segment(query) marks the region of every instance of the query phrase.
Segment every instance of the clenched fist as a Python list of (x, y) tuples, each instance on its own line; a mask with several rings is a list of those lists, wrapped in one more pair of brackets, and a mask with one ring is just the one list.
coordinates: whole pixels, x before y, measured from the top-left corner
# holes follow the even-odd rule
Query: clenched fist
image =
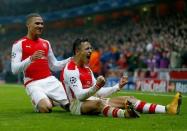
[(119, 88), (122, 89), (124, 86), (125, 85), (128, 83), (128, 76), (123, 76), (120, 80), (119, 84)]
[(45, 57), (44, 54), (46, 53), (42, 50), (39, 50), (35, 51), (33, 55), (30, 57), (31, 61), (34, 61), (38, 59), (44, 58)]
[(96, 85), (98, 89), (99, 89), (105, 85), (105, 78), (103, 76), (99, 76), (98, 78), (97, 76), (97, 80)]

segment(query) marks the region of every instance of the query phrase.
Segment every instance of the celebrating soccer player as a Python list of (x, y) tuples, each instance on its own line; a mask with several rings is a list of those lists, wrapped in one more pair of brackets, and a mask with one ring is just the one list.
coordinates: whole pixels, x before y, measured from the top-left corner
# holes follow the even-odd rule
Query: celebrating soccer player
[(15, 74), (22, 72), (24, 73), (24, 84), (26, 88), (26, 91), (31, 98), (32, 102), (35, 107), (36, 111), (44, 113), (47, 112), (51, 112), (51, 110), (54, 105), (54, 101), (58, 103), (63, 107), (69, 106), (68, 105), (68, 101), (63, 87), (60, 81), (59, 81), (53, 76), (52, 75), (50, 69), (54, 70), (58, 70), (62, 69), (69, 60), (69, 59), (61, 61), (57, 61), (54, 56), (50, 43), (46, 40), (39, 37), (42, 33), (44, 27), (44, 23), (42, 18), (39, 14), (35, 13), (33, 13), (28, 15), (26, 21), (26, 25), (28, 30), (27, 35), (22, 38), (13, 44), (12, 51), (12, 58), (11, 62), (12, 72)]
[[(77, 39), (74, 43), (73, 48), (74, 56), (65, 67), (62, 72), (61, 76), (61, 80), (64, 84), (66, 92), (70, 102), (70, 110), (72, 114), (80, 115), (81, 114), (91, 114), (89, 115), (98, 114), (102, 114), (106, 116), (119, 117), (138, 117), (138, 115), (136, 111), (127, 104), (126, 105), (125, 101), (121, 107), (117, 102), (115, 102), (116, 99), (103, 98), (103, 96), (107, 96), (118, 90), (124, 86), (127, 82), (127, 78), (125, 77), (121, 78), (120, 84), (110, 88), (101, 88), (103, 87), (105, 83), (105, 79), (103, 76), (99, 76), (96, 81), (95, 79), (92, 72), (88, 66), (86, 66), (89, 60), (90, 56), (92, 52), (92, 48), (90, 42), (86, 39)], [(124, 107), (125, 105), (126, 109), (125, 111)], [(96, 96), (93, 95), (96, 94)]]
[[(103, 114), (104, 116), (119, 117), (137, 117), (139, 116), (136, 111), (144, 113), (161, 113), (176, 114), (179, 112), (181, 101), (181, 94), (177, 93), (171, 103), (166, 106), (155, 104), (149, 103), (139, 100), (132, 96), (120, 96), (116, 97), (108, 98), (107, 97), (123, 88), (123, 87), (128, 81), (128, 77), (123, 76), (120, 80), (119, 84), (115, 85), (116, 86), (106, 88), (102, 88), (105, 83), (105, 79), (103, 76), (99, 76), (96, 81), (93, 74), (93, 73), (87, 65), (89, 61), (92, 52), (92, 48), (91, 44), (88, 39), (76, 39), (73, 45), (73, 50), (74, 56), (67, 64), (62, 71), (61, 76), (61, 81), (64, 85), (68, 98), (70, 102), (70, 109), (71, 113), (76, 115), (87, 114), (93, 115), (94, 114)], [(133, 108), (136, 110), (134, 112)]]

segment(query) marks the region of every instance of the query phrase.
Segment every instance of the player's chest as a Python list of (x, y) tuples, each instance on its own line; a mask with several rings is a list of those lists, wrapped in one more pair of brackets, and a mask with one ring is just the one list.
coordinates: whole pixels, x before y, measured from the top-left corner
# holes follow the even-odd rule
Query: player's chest
[(89, 69), (90, 68), (79, 68), (80, 78), (82, 85), (84, 89), (91, 87), (93, 83), (92, 81), (92, 77), (91, 72)]
[(30, 55), (34, 53), (34, 52), (38, 50), (42, 50), (46, 52), (47, 54), (48, 50), (48, 46), (47, 43), (41, 42), (25, 42), (25, 44), (24, 42), (22, 46), (23, 52), (23, 54), (26, 55)]

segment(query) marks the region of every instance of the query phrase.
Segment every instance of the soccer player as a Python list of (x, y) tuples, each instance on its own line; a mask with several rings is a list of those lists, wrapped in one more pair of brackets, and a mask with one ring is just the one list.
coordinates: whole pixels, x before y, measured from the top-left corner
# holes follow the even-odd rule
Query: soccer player
[[(105, 80), (103, 76), (99, 76), (96, 81), (94, 78), (93, 73), (86, 65), (88, 63), (92, 50), (90, 43), (86, 40), (77, 39), (74, 43), (73, 47), (73, 51), (75, 55), (68, 63), (68, 64), (63, 70), (61, 76), (61, 80), (65, 87), (65, 90), (69, 99), (70, 103), (70, 110), (72, 114), (80, 115), (83, 114), (91, 114), (89, 115), (98, 114), (102, 114), (106, 116), (119, 117), (138, 117), (138, 115), (130, 105), (124, 102), (122, 106), (118, 108), (114, 105), (118, 103), (108, 104), (111, 100), (115, 101), (115, 99), (108, 100), (110, 99), (108, 98), (101, 98), (98, 96), (109, 95), (123, 87), (126, 83), (127, 82), (127, 78), (126, 77), (122, 77), (120, 82), (118, 83), (120, 84), (110, 88), (101, 88), (105, 85)], [(124, 106), (126, 106), (127, 110), (124, 110)], [(97, 97), (92, 95), (97, 94)]]
[(27, 30), (27, 35), (22, 38), (13, 44), (12, 51), (11, 66), (13, 74), (17, 74), (18, 73), (23, 72), (24, 76), (24, 86), (25, 84), (27, 94), (31, 97), (32, 102), (37, 112), (46, 113), (51, 112), (52, 108), (54, 105), (54, 103), (58, 103), (60, 106), (64, 107), (68, 107), (69, 102), (65, 93), (63, 86), (60, 81), (55, 78), (52, 74), (50, 70), (61, 70), (70, 59), (65, 60), (61, 61), (57, 61), (54, 55), (50, 44), (47, 40), (40, 38), (40, 36), (42, 33), (44, 26), (44, 22), (42, 18), (39, 14), (35, 13), (33, 13), (28, 15), (26, 21)]
[(181, 101), (181, 94), (177, 93), (172, 102), (166, 106), (155, 104), (144, 102), (139, 100), (132, 96), (123, 96), (108, 98), (106, 97), (118, 91), (128, 82), (128, 78), (123, 76), (120, 80), (119, 84), (115, 85), (116, 86), (106, 88), (102, 88), (104, 85), (105, 81), (104, 77), (100, 76), (95, 80), (93, 73), (87, 65), (90, 58), (92, 52), (92, 48), (91, 44), (88, 39), (78, 39), (74, 41), (73, 47), (74, 57), (68, 63), (62, 71), (61, 76), (61, 81), (64, 85), (68, 98), (70, 102), (70, 110), (72, 114), (78, 114), (76, 115), (85, 114), (96, 114), (100, 113), (105, 116), (120, 117), (138, 117), (138, 114), (132, 110), (125, 109), (132, 104), (137, 112), (150, 113), (161, 113), (176, 114), (179, 112)]

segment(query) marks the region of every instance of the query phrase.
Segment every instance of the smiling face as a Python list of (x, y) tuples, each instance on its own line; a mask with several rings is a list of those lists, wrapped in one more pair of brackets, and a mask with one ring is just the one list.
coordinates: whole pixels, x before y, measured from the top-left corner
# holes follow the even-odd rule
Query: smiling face
[(39, 37), (42, 33), (44, 27), (44, 23), (42, 18), (38, 16), (37, 17), (33, 17), (29, 19), (27, 23), (28, 31), (28, 37), (32, 39), (35, 39)]

